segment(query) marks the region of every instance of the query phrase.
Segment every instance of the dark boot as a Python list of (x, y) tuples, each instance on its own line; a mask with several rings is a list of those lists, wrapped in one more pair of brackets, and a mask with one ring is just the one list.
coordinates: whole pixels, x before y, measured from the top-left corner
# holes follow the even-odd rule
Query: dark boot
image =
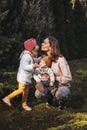
[(52, 105), (53, 100), (53, 96), (50, 91), (49, 89), (45, 89), (45, 93), (47, 100), (48, 104), (51, 105)]
[(59, 100), (59, 104), (58, 108), (61, 109), (66, 109), (67, 105), (67, 99), (68, 98), (64, 97), (63, 98)]
[(57, 101), (55, 96), (53, 96), (52, 105), (53, 106), (57, 107), (58, 105), (58, 99)]

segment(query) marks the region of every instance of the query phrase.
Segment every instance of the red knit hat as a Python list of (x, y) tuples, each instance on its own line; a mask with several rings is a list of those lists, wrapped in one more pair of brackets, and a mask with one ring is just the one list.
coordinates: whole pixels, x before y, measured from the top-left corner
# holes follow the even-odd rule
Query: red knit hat
[(36, 39), (31, 38), (31, 39), (26, 40), (24, 43), (24, 48), (29, 51), (32, 51), (36, 45), (37, 44)]

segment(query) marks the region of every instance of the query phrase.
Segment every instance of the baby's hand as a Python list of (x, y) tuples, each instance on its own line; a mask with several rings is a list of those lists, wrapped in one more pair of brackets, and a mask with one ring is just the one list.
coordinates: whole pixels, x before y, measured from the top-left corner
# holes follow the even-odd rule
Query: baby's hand
[(53, 82), (50, 82), (50, 87), (51, 87), (55, 84)]
[(34, 78), (36, 82), (40, 82), (41, 81), (36, 74), (35, 76), (34, 74), (33, 78)]
[(38, 68), (39, 66), (38, 62), (37, 64), (36, 62), (34, 65), (33, 63), (33, 68)]

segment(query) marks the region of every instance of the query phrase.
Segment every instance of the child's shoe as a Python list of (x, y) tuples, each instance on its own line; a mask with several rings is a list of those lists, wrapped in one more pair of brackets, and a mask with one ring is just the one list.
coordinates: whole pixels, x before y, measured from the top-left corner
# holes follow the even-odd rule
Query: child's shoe
[(11, 106), (11, 104), (10, 100), (7, 96), (1, 100), (3, 101), (3, 102), (9, 106)]
[(23, 105), (22, 108), (26, 111), (31, 111), (33, 109), (27, 105)]
[(52, 107), (51, 106), (47, 101), (46, 105), (46, 109), (47, 107), (48, 109)]

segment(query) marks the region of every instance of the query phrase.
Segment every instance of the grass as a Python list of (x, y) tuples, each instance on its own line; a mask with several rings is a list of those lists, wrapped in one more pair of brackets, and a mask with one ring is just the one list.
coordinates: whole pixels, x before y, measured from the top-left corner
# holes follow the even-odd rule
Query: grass
[[(70, 66), (73, 78), (73, 80), (71, 83), (72, 87), (71, 90), (71, 94), (68, 103), (69, 104), (67, 109), (65, 110), (58, 110), (58, 108), (57, 107), (53, 107), (49, 109), (45, 107), (45, 100), (38, 100), (34, 98), (34, 93), (35, 89), (31, 86), (30, 93), (29, 97), (28, 104), (33, 107), (33, 110), (30, 112), (26, 112), (21, 109), (21, 103), (20, 105), (21, 100), (21, 96), (19, 96), (12, 100), (12, 102), (13, 106), (10, 108), (7, 106), (0, 100), (0, 129), (3, 130), (87, 130), (87, 87), (86, 89), (87, 83), (87, 59), (82, 59), (84, 60), (78, 60), (70, 61)], [(0, 72), (0, 99), (5, 96), (10, 92), (17, 88), (16, 76), (16, 72)]]

